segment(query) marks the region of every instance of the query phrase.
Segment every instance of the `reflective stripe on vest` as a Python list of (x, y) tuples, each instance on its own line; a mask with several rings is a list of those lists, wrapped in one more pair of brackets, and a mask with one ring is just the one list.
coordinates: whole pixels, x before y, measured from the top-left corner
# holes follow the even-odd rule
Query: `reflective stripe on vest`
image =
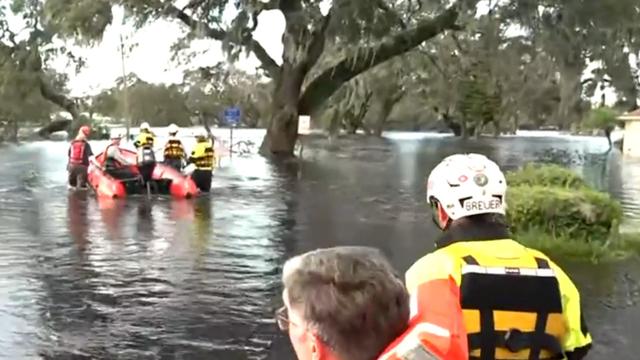
[(195, 151), (193, 156), (195, 165), (199, 169), (205, 170), (209, 170), (213, 169), (214, 159), (214, 151), (212, 147), (209, 143), (197, 143)]
[(538, 268), (481, 266), (474, 257), (469, 255), (462, 258), (466, 264), (462, 268), (460, 295), (468, 336), (469, 358), (483, 360), (506, 359), (564, 359), (563, 352), (560, 340), (566, 332), (559, 284), (547, 260), (535, 257)]
[(69, 158), (69, 163), (75, 165), (84, 164), (84, 154), (86, 145), (83, 140), (73, 140), (71, 143)]
[(466, 335), (464, 327), (463, 316), (459, 301), (460, 297), (459, 289), (454, 279), (450, 277), (446, 279), (436, 279), (420, 284), (411, 295), (411, 300), (414, 304), (414, 311), (410, 317), (409, 328), (391, 344), (387, 347), (378, 360), (422, 359), (427, 360), (468, 360), (468, 348)]
[(182, 159), (184, 156), (184, 150), (181, 141), (176, 139), (169, 139), (164, 149), (164, 158), (169, 159)]
[(433, 335), (443, 337), (450, 337), (450, 333), (448, 330), (434, 324), (422, 322), (416, 325), (409, 334), (406, 334), (402, 341), (394, 347), (393, 352), (388, 352), (377, 359), (380, 360), (445, 360), (438, 357), (426, 347), (422, 341), (422, 338), (426, 336)]

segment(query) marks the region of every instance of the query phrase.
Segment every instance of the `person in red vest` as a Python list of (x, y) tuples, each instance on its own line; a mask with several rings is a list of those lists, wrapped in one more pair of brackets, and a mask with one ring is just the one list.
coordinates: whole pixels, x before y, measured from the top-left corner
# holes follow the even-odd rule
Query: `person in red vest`
[(468, 360), (467, 347), (456, 283), (439, 280), (420, 286), (419, 297), (412, 298), (413, 306), (407, 291), (400, 278), (379, 250), (368, 247), (340, 246), (331, 248), (315, 250), (290, 259), (284, 264), (282, 279), (284, 286), (282, 297), (284, 304), (276, 313), (276, 322), (280, 329), (288, 334), (298, 360), (398, 360), (402, 359), (447, 360)]
[(85, 188), (87, 181), (87, 171), (89, 164), (89, 157), (93, 155), (91, 147), (87, 140), (90, 134), (91, 130), (89, 126), (85, 125), (81, 126), (75, 139), (71, 141), (68, 153), (68, 163), (67, 167), (68, 175), (68, 182), (69, 186), (77, 188)]

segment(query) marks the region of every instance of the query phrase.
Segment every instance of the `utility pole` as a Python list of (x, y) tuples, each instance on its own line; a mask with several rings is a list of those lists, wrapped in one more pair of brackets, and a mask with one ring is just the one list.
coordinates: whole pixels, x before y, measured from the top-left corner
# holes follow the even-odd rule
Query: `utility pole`
[(123, 90), (123, 95), (124, 115), (126, 122), (126, 137), (128, 143), (130, 136), (131, 120), (129, 115), (128, 96), (128, 87), (127, 76), (125, 66), (125, 60), (124, 41), (121, 33), (120, 36), (120, 42), (121, 62), (122, 68)]

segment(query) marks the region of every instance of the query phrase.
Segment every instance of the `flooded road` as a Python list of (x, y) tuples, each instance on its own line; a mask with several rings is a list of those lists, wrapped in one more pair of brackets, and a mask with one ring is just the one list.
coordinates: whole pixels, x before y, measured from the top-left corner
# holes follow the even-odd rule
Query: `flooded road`
[[(0, 321), (0, 359), (294, 359), (287, 339), (276, 331), (271, 312), (280, 302), (279, 272), (283, 261), (291, 255), (314, 248), (350, 244), (378, 246), (402, 272), (420, 255), (432, 250), (437, 233), (428, 216), (423, 189), (426, 174), (443, 156), (460, 151), (482, 152), (508, 168), (536, 158), (549, 147), (569, 152), (597, 154), (606, 151), (605, 138), (515, 137), (467, 141), (436, 135), (395, 133), (382, 140), (344, 141), (340, 151), (307, 146), (302, 164), (276, 168), (259, 157), (225, 159), (215, 175), (212, 195), (192, 200), (130, 198), (126, 201), (98, 201), (91, 192), (73, 193), (66, 190), (66, 143), (44, 142), (2, 148), (0, 159), (4, 165), (0, 178)], [(615, 265), (565, 264), (581, 289), (596, 345), (590, 358), (638, 359), (640, 343), (631, 341), (640, 321), (640, 264), (634, 260)], [(622, 200), (630, 228), (640, 223), (640, 163), (631, 162), (614, 153), (588, 156), (586, 162), (573, 164), (591, 182)], [(259, 145), (261, 132), (244, 132)], [(95, 152), (102, 150), (105, 142), (92, 142)], [(242, 130), (233, 135), (242, 138)]]

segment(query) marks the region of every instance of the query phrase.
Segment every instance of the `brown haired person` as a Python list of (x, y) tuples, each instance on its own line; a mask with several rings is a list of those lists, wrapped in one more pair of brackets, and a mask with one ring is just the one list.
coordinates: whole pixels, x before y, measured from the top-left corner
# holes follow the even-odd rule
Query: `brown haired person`
[(582, 359), (590, 349), (592, 341), (584, 320), (578, 290), (563, 270), (541, 252), (525, 247), (511, 238), (505, 219), (507, 182), (504, 175), (497, 164), (480, 154), (457, 154), (446, 158), (432, 170), (428, 178), (427, 199), (431, 206), (434, 221), (444, 234), (436, 243), (437, 250), (418, 260), (405, 274), (408, 292), (414, 295), (420, 284), (438, 279), (453, 278), (460, 288), (460, 302), (467, 332), (470, 358), (483, 360), (506, 359), (567, 359), (571, 360)]
[[(373, 248), (344, 246), (312, 251), (292, 258), (285, 263), (283, 271), (284, 292), (282, 296), (285, 305), (277, 311), (276, 318), (280, 329), (287, 332), (299, 360), (398, 360), (402, 359), (445, 360), (467, 360), (466, 337), (462, 343), (457, 342), (462, 325), (456, 319), (461, 320), (462, 314), (457, 303), (457, 296), (453, 297), (447, 282), (433, 281), (420, 289), (428, 292), (426, 297), (433, 300), (422, 316), (410, 317), (409, 296), (401, 280), (388, 262), (379, 251)], [(437, 305), (439, 297), (444, 300)]]

